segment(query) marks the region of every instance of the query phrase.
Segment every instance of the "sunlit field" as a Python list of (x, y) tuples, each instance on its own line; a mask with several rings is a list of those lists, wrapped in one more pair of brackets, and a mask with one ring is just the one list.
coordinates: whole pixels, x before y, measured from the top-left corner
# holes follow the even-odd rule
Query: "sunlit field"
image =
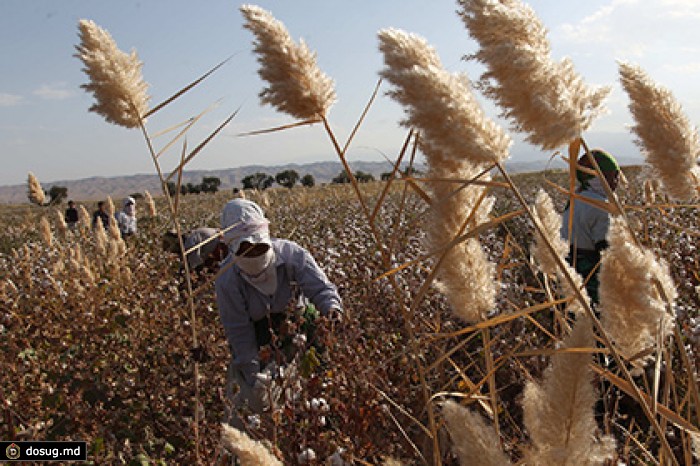
[[(431, 286), (421, 294), (438, 255), (426, 255), (425, 232), (429, 202), (406, 182), (397, 180), (383, 197), (384, 182), (360, 184), (362, 195), (376, 215), (376, 229), (392, 263), (384, 263), (351, 185), (332, 185), (310, 188), (277, 188), (247, 195), (267, 210), (273, 236), (291, 239), (307, 247), (340, 291), (347, 316), (333, 332), (320, 335), (326, 350), (305, 359), (305, 370), (274, 382), (289, 389), (279, 409), (250, 419), (248, 434), (261, 442), (285, 464), (381, 464), (390, 457), (404, 464), (424, 464), (436, 456), (445, 464), (458, 464), (444, 422), (435, 408), (449, 398), (481, 415), (488, 425), (496, 426), (503, 452), (516, 462), (531, 442), (521, 403), (525, 383), (542, 379), (573, 318), (557, 300), (557, 284), (537, 273), (529, 252), (533, 234), (532, 223), (521, 214), (480, 232), (489, 260), (496, 264), (500, 286), (496, 306), (484, 321), (473, 327), (454, 317), (444, 296)], [(231, 458), (221, 444), (221, 426), (226, 410), (225, 375), (229, 352), (219, 320), (210, 275), (194, 282), (195, 323), (191, 319), (177, 257), (161, 250), (161, 236), (169, 227), (164, 198), (156, 198), (159, 214), (149, 218), (143, 203), (138, 204), (139, 233), (127, 239), (123, 256), (109, 238), (103, 245), (89, 229), (63, 232), (53, 207), (2, 206), (0, 240), (0, 398), (0, 439), (86, 440), (89, 460), (97, 464), (193, 464), (196, 446), (203, 464), (231, 464)], [(647, 398), (679, 464), (692, 464), (692, 440), (687, 432), (698, 426), (697, 375), (700, 344), (700, 256), (698, 252), (698, 208), (670, 208), (662, 194), (645, 193), (639, 168), (629, 168), (619, 195), (644, 245), (669, 262), (679, 296), (674, 307), (681, 341), (665, 341), (650, 364), (633, 378)], [(616, 441), (614, 464), (665, 464), (667, 457), (656, 433), (615, 364), (604, 364), (605, 346), (599, 341), (590, 360), (594, 375), (591, 381), (601, 402), (596, 407), (598, 428)], [(221, 208), (232, 196), (229, 191), (180, 197), (179, 206), (183, 229), (205, 225), (218, 227)], [(551, 193), (560, 212), (566, 199), (545, 180), (564, 185), (566, 173), (546, 172), (516, 176), (514, 180), (529, 203), (541, 187)], [(494, 217), (515, 210), (517, 202), (507, 189), (495, 189)], [(209, 358), (198, 365), (198, 396), (195, 390), (192, 325)], [(42, 217), (48, 220), (50, 235), (40, 229)], [(201, 416), (195, 437), (195, 411)]]

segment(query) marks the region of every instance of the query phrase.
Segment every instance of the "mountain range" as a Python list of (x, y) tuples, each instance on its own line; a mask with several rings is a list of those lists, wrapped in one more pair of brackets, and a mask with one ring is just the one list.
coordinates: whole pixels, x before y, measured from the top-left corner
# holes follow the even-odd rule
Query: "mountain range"
[[(147, 190), (155, 196), (161, 192), (157, 174), (136, 174), (127, 176), (103, 177), (92, 177), (83, 179), (59, 181), (43, 184), (43, 188), (48, 191), (52, 186), (63, 186), (68, 188), (68, 198), (82, 201), (94, 201), (106, 198), (109, 194), (114, 200), (129, 194)], [(182, 183), (200, 184), (203, 177), (218, 177), (221, 181), (220, 190), (241, 187), (241, 179), (256, 172), (262, 172), (273, 176), (285, 170), (295, 170), (300, 177), (311, 173), (317, 184), (328, 183), (343, 170), (342, 163), (335, 161), (326, 161), (303, 164), (290, 164), (275, 166), (254, 165), (216, 170), (198, 170), (184, 171)], [(543, 160), (528, 162), (506, 162), (506, 168), (512, 173), (540, 171), (544, 169), (566, 169), (564, 161), (557, 159), (553, 161)], [(20, 185), (0, 186), (0, 203), (13, 204), (27, 203), (27, 188), (25, 184)], [(379, 180), (382, 173), (391, 171), (392, 167), (388, 162), (358, 161), (350, 163), (352, 170), (369, 173)], [(639, 164), (640, 160), (620, 160), (622, 165)], [(424, 166), (418, 165), (416, 169), (423, 170)]]

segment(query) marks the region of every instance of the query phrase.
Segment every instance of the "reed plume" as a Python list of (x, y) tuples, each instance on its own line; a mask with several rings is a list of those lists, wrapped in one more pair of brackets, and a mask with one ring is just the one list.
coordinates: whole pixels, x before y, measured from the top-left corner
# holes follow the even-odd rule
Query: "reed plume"
[[(594, 415), (594, 407), (597, 397), (592, 381), (592, 372), (590, 368), (591, 354), (587, 352), (555, 353), (541, 383), (529, 382), (525, 387), (523, 399), (524, 423), (530, 434), (532, 446), (525, 454), (525, 464), (539, 466), (559, 465), (566, 466), (584, 466), (601, 465), (615, 454), (615, 440), (608, 436), (597, 438), (597, 425)], [(565, 339), (563, 344), (564, 348), (595, 348), (595, 342), (592, 330), (592, 322), (587, 318), (580, 316), (570, 336)]]
[(94, 231), (95, 247), (98, 255), (102, 256), (106, 254), (106, 249), (108, 241), (107, 235), (101, 221), (98, 221), (95, 226)]
[(145, 200), (149, 217), (153, 218), (157, 216), (157, 211), (154, 200), (153, 199), (149, 191), (145, 189), (144, 194)]
[(511, 139), (496, 123), (488, 119), (476, 100), (466, 76), (452, 74), (444, 69), (436, 52), (422, 37), (395, 29), (385, 29), (378, 33), (380, 43), (379, 47), (384, 56), (385, 66), (380, 75), (395, 86), (388, 94), (405, 107), (406, 118), (401, 124), (419, 129), (426, 145), (437, 146), (452, 157), (467, 160), (476, 166), (502, 161), (508, 157)]
[(55, 223), (57, 232), (63, 240), (66, 238), (68, 233), (68, 227), (65, 221), (63, 214), (59, 211), (55, 210), (55, 215), (56, 221)]
[[(562, 218), (556, 211), (550, 197), (544, 190), (540, 190), (537, 194), (533, 211), (535, 220), (540, 228), (534, 231), (535, 242), (532, 246), (531, 255), (537, 259), (541, 271), (548, 275), (557, 277), (565, 295), (570, 296), (575, 296), (574, 291), (562, 271), (555, 258), (545, 244), (545, 239), (541, 235), (540, 231), (545, 235), (566, 268), (585, 300), (589, 300), (588, 294), (583, 284), (583, 278), (564, 260), (569, 251), (569, 245), (562, 239), (560, 234)], [(569, 306), (568, 311), (577, 313), (584, 312), (584, 308), (578, 300), (574, 299)]]
[[(667, 301), (658, 291), (655, 285), (657, 281), (671, 305), (675, 301), (677, 294), (667, 263), (661, 259), (657, 260), (652, 252), (636, 245), (632, 239), (623, 219), (613, 217), (608, 235), (609, 249), (604, 252), (601, 262), (600, 283), (601, 323), (622, 356), (628, 359), (644, 350), (654, 346), (658, 336), (664, 338), (673, 331), (673, 317), (666, 312)], [(648, 358), (633, 360), (635, 366), (645, 365)]]
[[(478, 237), (472, 237), (454, 246), (444, 257), (436, 276), (435, 287), (445, 295), (454, 314), (470, 323), (482, 320), (496, 307), (496, 297), (499, 287), (496, 277), (496, 267), (488, 258), (482, 247)], [(435, 200), (429, 215), (426, 243), (429, 250), (439, 250), (459, 235), (487, 221), (494, 202), (494, 197), (485, 197), (484, 187), (472, 184), (465, 186), (447, 182), (429, 182), (428, 186)], [(428, 179), (456, 178), (466, 180), (476, 177), (479, 173), (475, 167), (467, 162), (455, 160), (445, 156), (444, 152), (432, 147), (424, 151), (429, 164)], [(488, 173), (483, 176), (484, 181), (489, 179)]]
[[(395, 86), (389, 94), (405, 107), (406, 117), (402, 124), (421, 130), (420, 144), (429, 166), (428, 179), (457, 178), (463, 180), (475, 178), (486, 164), (501, 161), (508, 157), (510, 139), (497, 124), (487, 118), (474, 97), (466, 77), (454, 75), (444, 70), (436, 52), (421, 36), (394, 29), (387, 29), (379, 32), (380, 49), (384, 55), (385, 66), (380, 75)], [(495, 265), (489, 261), (476, 236), (458, 244), (446, 254), (437, 275), (436, 287), (447, 296), (454, 313), (469, 322), (481, 321), (495, 306), (496, 295), (499, 288), (495, 275)], [(443, 247), (457, 236), (488, 220), (493, 199), (483, 197), (485, 187), (472, 184), (464, 186), (443, 181), (428, 183), (436, 201), (433, 205), (427, 245), (433, 250)], [(490, 177), (487, 173), (482, 176), (482, 181), (487, 181)]]
[(42, 216), (39, 227), (39, 231), (42, 238), (46, 245), (50, 248), (53, 244), (53, 237), (48, 219), (44, 216)]
[(222, 431), (222, 442), (224, 447), (229, 451), (234, 453), (242, 466), (282, 466), (282, 463), (261, 443), (250, 438), (247, 434), (224, 423)]
[(610, 87), (596, 88), (587, 86), (575, 70), (569, 58), (556, 62), (552, 61), (546, 29), (531, 7), (518, 0), (458, 0), (461, 7), (459, 13), (471, 37), (479, 43), (480, 50), (470, 57), (486, 65), (487, 71), (481, 75), (480, 85), (486, 96), (494, 100), (502, 110), (502, 115), (510, 119), (515, 130), (526, 133), (528, 141), (547, 150), (558, 148), (579, 137), (604, 110), (603, 102), (610, 91)]
[(80, 45), (76, 46), (76, 55), (84, 64), (83, 70), (91, 81), (80, 87), (92, 93), (96, 101), (88, 110), (101, 114), (108, 122), (129, 128), (138, 127), (143, 116), (147, 113), (149, 97), (147, 93), (148, 85), (143, 79), (141, 71), (143, 65), (134, 50), (129, 54), (121, 51), (109, 33), (90, 20), (79, 20), (79, 29)]
[(630, 99), (629, 108), (636, 123), (631, 129), (637, 137), (636, 143), (641, 147), (656, 176), (661, 179), (668, 193), (677, 200), (691, 199), (700, 193), (700, 139), (697, 129), (692, 127), (680, 104), (669, 90), (655, 83), (641, 67), (627, 63), (619, 63), (619, 72), (622, 85)]
[(33, 173), (29, 171), (27, 185), (28, 183), (28, 199), (33, 203), (40, 206), (44, 204), (45, 200), (45, 193), (40, 183)]
[(447, 401), (443, 406), (443, 413), (452, 442), (452, 447), (462, 466), (501, 466), (513, 464), (500, 447), (499, 439), (493, 427), (487, 424), (480, 415), (452, 401)]
[(89, 231), (91, 224), (91, 217), (89, 213), (85, 207), (81, 203), (78, 207), (79, 219), (79, 223), (84, 231)]
[(254, 51), (258, 54), (259, 76), (269, 84), (259, 95), (262, 103), (270, 105), (301, 120), (318, 120), (325, 116), (336, 99), (333, 80), (320, 70), (316, 62), (316, 54), (309, 49), (302, 39), (298, 44), (294, 42), (283, 23), (273, 17), (271, 13), (255, 5), (242, 5), (240, 10), (246, 21), (244, 27), (250, 30), (255, 36)]

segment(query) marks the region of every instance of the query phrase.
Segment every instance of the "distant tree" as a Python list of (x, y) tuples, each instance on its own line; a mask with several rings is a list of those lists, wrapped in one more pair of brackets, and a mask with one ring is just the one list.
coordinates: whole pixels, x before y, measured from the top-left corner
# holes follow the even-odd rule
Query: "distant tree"
[(332, 183), (337, 184), (343, 184), (348, 183), (350, 182), (350, 178), (345, 170), (342, 170), (337, 176), (332, 179)]
[(67, 187), (55, 185), (51, 187), (48, 193), (50, 197), (49, 205), (55, 205), (60, 204), (63, 200), (67, 198), (68, 194), (68, 190)]
[(294, 170), (285, 170), (279, 173), (275, 177), (275, 181), (280, 185), (290, 189), (296, 184), (299, 179), (299, 174)]
[(410, 166), (403, 170), (402, 171), (403, 175), (406, 176), (419, 176), (423, 174), (424, 173), (411, 166)]
[(366, 173), (361, 171), (357, 171), (354, 175), (358, 182), (361, 183), (365, 183), (370, 182), (375, 180), (374, 176), (370, 173)]
[(170, 181), (166, 183), (166, 188), (170, 196), (174, 196), (176, 194), (177, 190), (177, 186), (175, 182)]
[(303, 186), (308, 187), (313, 187), (315, 184), (315, 180), (312, 174), (307, 174), (302, 177), (300, 181)]
[(383, 181), (387, 181), (393, 177), (393, 176), (392, 172), (383, 172), (382, 174), (381, 172), (380, 179)]
[(130, 194), (131, 195), (128, 195), (136, 200), (140, 200), (144, 199), (144, 195), (143, 194), (139, 192), (137, 192)]
[(201, 185), (196, 185), (192, 183), (187, 183), (185, 186), (185, 192), (182, 194), (199, 194), (201, 191)]
[(202, 182), (200, 186), (201, 191), (207, 193), (216, 193), (221, 185), (221, 180), (217, 177), (203, 177)]
[(242, 179), (243, 189), (253, 189), (264, 190), (268, 188), (272, 185), (274, 181), (273, 177), (261, 172), (258, 172), (247, 176)]

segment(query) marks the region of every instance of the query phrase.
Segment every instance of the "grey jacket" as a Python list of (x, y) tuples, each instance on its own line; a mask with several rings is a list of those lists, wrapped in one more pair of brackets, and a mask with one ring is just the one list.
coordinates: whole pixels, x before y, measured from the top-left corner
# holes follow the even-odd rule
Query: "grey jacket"
[[(215, 284), (217, 303), (222, 324), (234, 357), (233, 364), (242, 374), (246, 381), (252, 385), (254, 381), (254, 376), (260, 369), (258, 358), (258, 350), (253, 322), (262, 319), (269, 313), (281, 313), (286, 310), (292, 297), (292, 280), (297, 282), (303, 295), (310, 300), (323, 315), (327, 315), (332, 308), (342, 309), (341, 301), (336, 288), (328, 279), (307, 250), (292, 241), (272, 238), (272, 245), (276, 258), (275, 264), (278, 284), (275, 294), (270, 296), (265, 295), (246, 281), (241, 275), (241, 271), (235, 263), (229, 267), (220, 275)], [(222, 264), (222, 270), (233, 260), (230, 254)]]

